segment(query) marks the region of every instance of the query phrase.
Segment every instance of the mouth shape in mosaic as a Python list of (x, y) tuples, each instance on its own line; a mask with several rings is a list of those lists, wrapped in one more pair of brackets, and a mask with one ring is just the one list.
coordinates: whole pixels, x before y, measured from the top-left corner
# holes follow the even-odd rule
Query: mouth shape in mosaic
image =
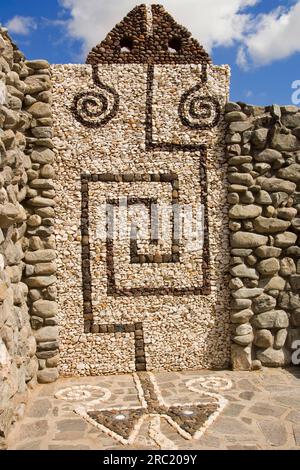
[[(181, 437), (188, 440), (200, 438), (206, 430), (216, 419), (227, 405), (227, 400), (220, 394), (208, 391), (208, 389), (221, 390), (227, 390), (231, 388), (232, 384), (230, 380), (223, 378), (209, 376), (190, 380), (185, 384), (188, 389), (199, 394), (199, 400), (193, 402), (168, 404), (163, 397), (153, 374), (144, 372), (132, 374), (138, 394), (140, 405), (128, 407), (124, 406), (119, 406), (108, 408), (101, 408), (101, 402), (108, 400), (109, 396), (100, 386), (103, 397), (98, 400), (87, 401), (74, 407), (75, 412), (91, 424), (124, 445), (133, 444), (139, 433), (145, 419), (150, 419), (149, 435), (160, 448), (176, 448), (175, 444), (163, 434), (160, 428), (161, 420), (165, 420)], [(67, 394), (62, 390), (56, 394), (56, 398), (68, 399), (74, 402), (74, 397), (67, 388)], [(88, 399), (81, 388), (82, 399)], [(79, 401), (79, 394), (75, 394)]]

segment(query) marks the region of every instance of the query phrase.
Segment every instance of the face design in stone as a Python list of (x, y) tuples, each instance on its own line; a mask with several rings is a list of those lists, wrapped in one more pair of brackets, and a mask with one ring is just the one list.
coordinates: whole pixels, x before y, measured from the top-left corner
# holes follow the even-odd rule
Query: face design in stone
[[(159, 6), (148, 7), (142, 6), (135, 9), (89, 54), (86, 65), (70, 69), (70, 75), (63, 85), (69, 90), (68, 82), (73, 84), (63, 111), (71, 128), (67, 148), (61, 159), (60, 186), (61, 194), (69, 190), (71, 199), (63, 210), (59, 207), (60, 216), (77, 233), (59, 247), (63, 295), (68, 296), (68, 308), (62, 307), (63, 316), (69, 317), (62, 335), (62, 349), (67, 348), (69, 337), (84, 334), (85, 338), (76, 351), (64, 356), (62, 367), (63, 372), (78, 371), (83, 375), (107, 372), (137, 372), (162, 368), (168, 369), (225, 366), (229, 349), (227, 345), (227, 330), (213, 329), (216, 308), (220, 322), (226, 297), (216, 294), (224, 283), (219, 278), (224, 271), (218, 269), (221, 232), (226, 222), (220, 221), (223, 199), (220, 165), (224, 151), (219, 142), (223, 127), (221, 111), (226, 96), (227, 72), (211, 65), (209, 57), (198, 43)], [(127, 219), (121, 236), (118, 230), (123, 212), (122, 200), (126, 200)], [(73, 281), (77, 293), (70, 300), (68, 292)], [(68, 261), (72, 266), (74, 276), (71, 281), (66, 268)], [(170, 209), (164, 221), (162, 214), (165, 208)], [(145, 217), (141, 219), (136, 214), (141, 208)], [(208, 334), (211, 339), (208, 347), (206, 339)], [(132, 30), (139, 36), (132, 39)], [(171, 37), (165, 37), (166, 27)], [(209, 195), (211, 187), (214, 201)]]

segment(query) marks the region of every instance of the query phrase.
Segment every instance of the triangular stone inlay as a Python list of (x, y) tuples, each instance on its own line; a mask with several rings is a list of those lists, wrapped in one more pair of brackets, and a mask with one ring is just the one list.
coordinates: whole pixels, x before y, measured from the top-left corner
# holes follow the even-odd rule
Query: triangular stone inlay
[(190, 405), (186, 406), (170, 406), (164, 414), (168, 416), (182, 429), (186, 432), (192, 437), (206, 422), (210, 417), (210, 416), (218, 410), (218, 404), (211, 403), (213, 404)]
[(140, 409), (114, 410), (87, 411), (87, 415), (97, 423), (103, 426), (124, 438), (124, 439), (128, 440), (130, 436), (133, 431), (135, 426), (140, 419), (145, 413), (145, 409), (141, 408)]

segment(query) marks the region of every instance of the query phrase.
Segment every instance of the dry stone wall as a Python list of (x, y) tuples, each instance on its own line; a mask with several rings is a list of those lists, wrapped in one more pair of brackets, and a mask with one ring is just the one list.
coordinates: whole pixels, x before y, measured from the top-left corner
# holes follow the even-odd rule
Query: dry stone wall
[(226, 137), (228, 161), (228, 189), (230, 241), (231, 245), (230, 289), (232, 293), (231, 308), (231, 319), (233, 331), (232, 360), (233, 368), (247, 370), (264, 366), (283, 366), (290, 363), (293, 350), (293, 342), (300, 339), (300, 251), (299, 242), (300, 218), (300, 109), (294, 106), (282, 106), (258, 107), (228, 102), (226, 106), (226, 120), (229, 126)]
[[(44, 61), (28, 62), (12, 42), (5, 29), (0, 29), (0, 153), (1, 157), (0, 186), (0, 384), (0, 441), (6, 435), (10, 425), (23, 412), (29, 390), (36, 382), (38, 378), (45, 379), (43, 370), (46, 360), (37, 359), (48, 327), (45, 318), (45, 307), (32, 301), (50, 298), (47, 289), (49, 282), (42, 284), (41, 279), (47, 279), (48, 269), (42, 257), (43, 253), (51, 253), (51, 262), (55, 256), (54, 247), (50, 236), (51, 214), (40, 213), (49, 206), (53, 206), (54, 191), (49, 179), (54, 170), (45, 164), (45, 154), (52, 155), (51, 146), (51, 83), (48, 63)], [(53, 317), (56, 311), (51, 302), (52, 314), (48, 317)], [(49, 368), (52, 380), (58, 376), (52, 372)]]
[(26, 110), (32, 117), (31, 125), (26, 136), (27, 147), (26, 151), (30, 158), (31, 166), (27, 173), (28, 178), (27, 193), (25, 203), (27, 214), (27, 228), (26, 235), (28, 242), (25, 258), (25, 269), (24, 278), (29, 290), (28, 304), (31, 317), (31, 324), (37, 344), (37, 355), (39, 368), (37, 375), (38, 381), (42, 383), (52, 382), (58, 378), (58, 330), (56, 318), (57, 311), (56, 294), (56, 265), (55, 261), (56, 257), (54, 231), (53, 227), (55, 199), (54, 179), (55, 175), (53, 166), (55, 155), (53, 151), (52, 132), (52, 83), (50, 75), (49, 64), (45, 61), (34, 61), (29, 63), (29, 76), (25, 79), (26, 91)]

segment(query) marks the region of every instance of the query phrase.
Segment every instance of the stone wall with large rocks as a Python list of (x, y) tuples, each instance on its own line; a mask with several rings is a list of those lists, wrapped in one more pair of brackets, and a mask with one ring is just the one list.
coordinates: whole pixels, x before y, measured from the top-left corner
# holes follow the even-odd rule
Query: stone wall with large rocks
[(36, 61), (28, 62), (12, 42), (6, 31), (3, 27), (0, 31), (0, 224), (0, 445), (12, 422), (23, 412), (29, 390), (36, 382), (38, 377), (42, 381), (56, 378), (54, 352), (54, 345), (48, 342), (53, 340), (55, 306), (53, 289), (55, 266), (53, 262), (55, 254), (51, 233), (54, 190), (50, 179), (54, 174), (51, 165), (53, 157), (51, 137), (51, 84), (48, 63), (44, 61)]
[(225, 120), (229, 123), (226, 138), (228, 161), (228, 184), (229, 220), (231, 251), (230, 283), (231, 295), (231, 315), (233, 342), (232, 347), (232, 368), (247, 370), (264, 366), (283, 366), (290, 363), (293, 349), (293, 342), (300, 339), (300, 249), (299, 245), (300, 215), (300, 109), (294, 106), (278, 106), (260, 107), (234, 103), (227, 103)]

